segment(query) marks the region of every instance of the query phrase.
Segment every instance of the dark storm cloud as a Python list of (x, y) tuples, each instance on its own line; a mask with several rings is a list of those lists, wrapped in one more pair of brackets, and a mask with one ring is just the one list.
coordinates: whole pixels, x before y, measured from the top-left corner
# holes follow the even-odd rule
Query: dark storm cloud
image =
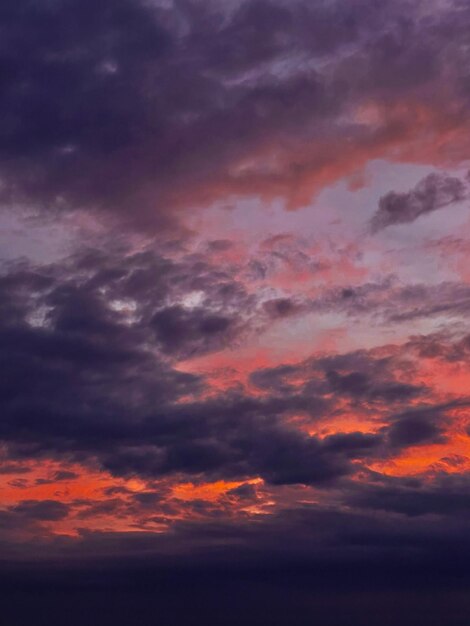
[[(234, 276), (197, 255), (170, 260), (149, 250), (137, 254), (102, 250), (98, 253), (86, 251), (56, 265), (36, 267), (23, 263), (9, 267), (0, 279), (2, 302), (0, 325), (2, 418), (0, 432), (12, 460), (49, 456), (83, 462), (94, 462), (118, 476), (136, 475), (146, 478), (180, 475), (217, 479), (244, 479), (259, 476), (272, 485), (298, 484), (330, 486), (356, 471), (357, 460), (389, 456), (405, 447), (444, 442), (445, 406), (440, 413), (426, 386), (407, 383), (409, 366), (398, 353), (386, 356), (364, 351), (314, 357), (299, 363), (258, 370), (251, 374), (250, 381), (260, 392), (252, 395), (241, 386), (218, 393), (206, 385), (203, 377), (178, 370), (178, 360), (227, 347), (256, 315), (265, 316), (265, 310)], [(308, 425), (308, 432), (319, 421), (358, 409), (389, 424), (375, 434), (341, 433), (324, 437), (310, 435), (289, 422), (292, 418)], [(411, 413), (406, 407), (419, 400), (424, 410)], [(67, 474), (56, 479), (74, 479)]]
[(153, 477), (176, 473), (203, 475), (206, 479), (260, 476), (274, 485), (302, 483), (306, 484), (327, 485), (352, 472), (351, 459), (360, 458), (381, 444), (380, 436), (370, 437), (347, 433), (341, 438), (328, 438), (320, 440), (283, 425), (279, 418), (283, 413), (282, 402), (255, 403), (240, 397), (239, 401), (195, 404), (186, 407), (187, 414), (176, 409), (165, 415), (156, 414), (147, 422), (140, 424), (138, 433), (133, 430), (114, 445), (108, 441), (108, 449), (100, 453), (101, 463), (116, 475), (138, 474), (143, 477)]
[(468, 490), (468, 475), (442, 475), (430, 484), (418, 479), (387, 479), (383, 485), (365, 485), (357, 489), (357, 494), (348, 496), (348, 502), (359, 509), (371, 509), (399, 513), (412, 517), (426, 515), (432, 515), (466, 517), (470, 510), (470, 496)]
[[(330, 485), (355, 471), (354, 460), (390, 454), (405, 447), (443, 441), (441, 417), (431, 404), (428, 413), (402, 413), (409, 403), (426, 397), (429, 391), (425, 386), (401, 382), (408, 368), (399, 355), (377, 356), (366, 351), (310, 358), (303, 362), (254, 371), (249, 379), (262, 393), (251, 396), (240, 387), (205, 397), (208, 390), (202, 377), (180, 371), (172, 365), (180, 359), (230, 345), (234, 332), (225, 319), (242, 328), (256, 312), (265, 314), (232, 276), (196, 257), (167, 260), (151, 252), (117, 255), (105, 252), (84, 252), (59, 265), (33, 267), (24, 263), (10, 268), (0, 280), (3, 307), (0, 331), (2, 379), (0, 384), (3, 413), (0, 431), (12, 458), (49, 455), (82, 461), (89, 459), (119, 476), (138, 475), (149, 478), (177, 474), (229, 479), (260, 476), (270, 483)], [(319, 438), (289, 425), (290, 417), (311, 424), (356, 407), (393, 422), (376, 434), (346, 433)], [(187, 307), (181, 303), (197, 289), (199, 305)], [(74, 479), (68, 473), (55, 477), (61, 480)]]
[[(82, 335), (88, 346), (96, 351), (96, 358), (107, 358), (105, 354), (108, 350), (110, 358), (127, 358), (125, 353), (113, 354), (112, 340), (116, 340), (116, 346), (127, 344), (131, 336), (137, 344), (152, 331), (154, 339), (166, 353), (179, 357), (189, 354), (200, 354), (222, 348), (234, 341), (248, 323), (256, 307), (256, 299), (248, 293), (244, 285), (235, 279), (232, 272), (217, 268), (200, 255), (191, 255), (172, 261), (153, 251), (131, 254), (121, 250), (117, 252), (86, 251), (73, 258), (61, 268), (57, 265), (38, 269), (20, 265), (0, 276), (0, 292), (3, 296), (0, 312), (5, 323), (12, 323), (12, 332), (19, 336), (22, 331), (20, 322), (26, 320), (35, 328), (52, 326), (63, 335), (63, 344), (58, 346), (59, 350), (73, 349)], [(38, 330), (36, 334), (36, 345), (44, 334)], [(190, 302), (194, 296), (199, 300), (197, 305)]]
[[(300, 412), (315, 419), (323, 415), (329, 406), (329, 386), (307, 382), (293, 394), (288, 385), (272, 391), (264, 397), (252, 397), (237, 389), (203, 399), (200, 394), (206, 392), (203, 378), (176, 370), (167, 357), (185, 358), (227, 345), (233, 333), (225, 319), (236, 319), (241, 326), (250, 298), (227, 275), (202, 263), (166, 260), (150, 253), (118, 257), (103, 252), (78, 255), (61, 265), (38, 268), (14, 265), (0, 280), (5, 306), (0, 326), (2, 418), (0, 436), (7, 443), (10, 455), (19, 459), (43, 455), (94, 460), (116, 475), (154, 477), (178, 473), (216, 478), (250, 477), (259, 475), (274, 484), (326, 484), (353, 471), (352, 459), (364, 457), (364, 451), (378, 446), (381, 441), (350, 434), (338, 439), (312, 437), (283, 423), (284, 418)], [(205, 307), (186, 308), (170, 303), (192, 293), (196, 285), (208, 302)], [(66, 473), (55, 477), (61, 480), (73, 479), (73, 475)], [(233, 306), (237, 300), (244, 313)]]
[(390, 192), (379, 200), (379, 208), (371, 221), (372, 232), (376, 232), (394, 224), (412, 223), (421, 216), (452, 205), (465, 199), (468, 195), (468, 185), (458, 178), (437, 173), (429, 175), (417, 184), (415, 188), (406, 193)]
[(227, 343), (227, 337), (234, 334), (235, 320), (225, 316), (209, 313), (203, 309), (194, 309), (189, 311), (180, 306), (173, 306), (158, 311), (151, 320), (151, 325), (155, 332), (156, 337), (164, 352), (191, 355), (197, 353), (209, 351)]
[[(426, 393), (426, 387), (402, 382), (397, 377), (405, 365), (393, 356), (375, 357), (366, 351), (357, 351), (338, 355), (314, 357), (296, 365), (283, 365), (273, 368), (262, 369), (252, 373), (250, 379), (258, 388), (268, 391), (278, 390), (288, 394), (300, 389), (306, 394), (326, 395), (332, 392), (338, 397), (350, 398), (352, 402), (362, 402), (392, 405), (410, 402)], [(303, 380), (303, 384), (299, 388), (299, 380)]]
[(386, 429), (389, 444), (393, 448), (400, 448), (409, 447), (417, 445), (443, 443), (447, 440), (444, 435), (442, 426), (438, 423), (443, 420), (439, 412), (422, 410), (402, 414), (392, 425)]
[[(170, 37), (158, 23), (153, 12), (140, 3), (126, 0), (89, 2), (66, 0), (52, 3), (27, 2), (20, 4), (9, 1), (2, 4), (2, 47), (1, 52), (2, 78), (1, 131), (2, 139), (1, 160), (5, 183), (3, 191), (5, 201), (31, 201), (55, 208), (90, 204), (94, 206), (116, 204), (116, 211), (125, 204), (130, 187), (138, 181), (129, 170), (124, 185), (120, 183), (123, 168), (128, 167), (119, 156), (137, 144), (140, 133), (148, 131), (156, 136), (163, 131), (156, 119), (152, 129), (145, 84), (149, 82), (149, 65), (158, 62), (170, 45)], [(119, 203), (119, 193), (125, 194)]]
[[(347, 139), (359, 150), (380, 145), (388, 136), (405, 131), (402, 120), (383, 121), (376, 130), (353, 120), (355, 111), (365, 103), (392, 103), (408, 96), (441, 109), (453, 99), (451, 115), (458, 120), (467, 95), (465, 75), (456, 68), (465, 67), (465, 45), (470, 15), (464, 6), (455, 12), (443, 8), (432, 18), (419, 3), (365, 1), (321, 3), (250, 1), (221, 7), (202, 2), (180, 2), (168, 5), (130, 0), (59, 0), (47, 3), (3, 1), (1, 10), (2, 40), (0, 55), (2, 99), (0, 105), (0, 166), (3, 202), (50, 210), (105, 209), (137, 225), (159, 229), (172, 223), (172, 207), (212, 202), (223, 193), (284, 195), (292, 207), (307, 201), (314, 188), (302, 192), (300, 183), (312, 173), (335, 165), (338, 152), (324, 147)], [(254, 151), (278, 152), (280, 166), (269, 164), (269, 158), (245, 167)], [(457, 192), (443, 184), (420, 212)], [(435, 89), (435, 78), (448, 76), (448, 91)]]
[(408, 400), (422, 393), (423, 389), (416, 385), (393, 382), (388, 382), (381, 384), (370, 375), (359, 371), (342, 375), (334, 370), (329, 370), (326, 374), (329, 383), (334, 391), (355, 397), (361, 397), (373, 399), (379, 399), (391, 401), (396, 400)]
[(28, 519), (40, 521), (58, 521), (68, 516), (68, 506), (59, 501), (51, 500), (24, 500), (10, 509), (12, 512)]

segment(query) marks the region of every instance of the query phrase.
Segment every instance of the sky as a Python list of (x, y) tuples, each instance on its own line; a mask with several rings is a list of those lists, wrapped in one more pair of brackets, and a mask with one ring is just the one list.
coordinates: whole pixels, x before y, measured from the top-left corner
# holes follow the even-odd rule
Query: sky
[(470, 500), (470, 212), (470, 5), (464, 0), (3, 0), (0, 7), (0, 595), (7, 624), (155, 624), (195, 626), (216, 624), (358, 626), (394, 625), (465, 626), (469, 616)]

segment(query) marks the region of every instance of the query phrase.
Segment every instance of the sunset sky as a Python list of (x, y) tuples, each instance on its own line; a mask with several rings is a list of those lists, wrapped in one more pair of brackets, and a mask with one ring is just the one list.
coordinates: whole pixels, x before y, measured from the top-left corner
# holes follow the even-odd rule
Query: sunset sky
[(470, 566), (470, 3), (459, 0), (1, 0), (0, 19), (0, 586), (7, 626), (28, 624), (171, 625), (468, 626)]

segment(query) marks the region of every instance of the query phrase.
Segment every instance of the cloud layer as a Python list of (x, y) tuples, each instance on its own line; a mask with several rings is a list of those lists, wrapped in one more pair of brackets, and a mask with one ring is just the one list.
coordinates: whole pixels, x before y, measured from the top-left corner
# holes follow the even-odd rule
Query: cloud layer
[(84, 623), (91, 616), (103, 624), (151, 623), (158, 617), (164, 624), (417, 624), (463, 626), (468, 620), (470, 421), (470, 340), (468, 63), (470, 12), (466, 2), (244, 0), (221, 3), (196, 0), (55, 0), (47, 2), (3, 0), (0, 13), (0, 585), (7, 593), (2, 612), (7, 623)]

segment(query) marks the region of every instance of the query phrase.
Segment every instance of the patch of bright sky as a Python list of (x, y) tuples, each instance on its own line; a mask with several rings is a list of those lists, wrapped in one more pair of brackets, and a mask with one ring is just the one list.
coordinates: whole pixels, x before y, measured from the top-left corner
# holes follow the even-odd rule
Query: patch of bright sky
[(53, 224), (39, 224), (30, 219), (25, 219), (10, 213), (0, 213), (0, 262), (13, 261), (22, 258), (30, 259), (34, 262), (45, 263), (50, 263), (64, 256), (69, 250), (72, 244), (73, 236), (62, 223), (58, 222)]
[(402, 323), (385, 323), (379, 319), (374, 320), (373, 315), (364, 315), (353, 319), (342, 313), (329, 313), (321, 314), (314, 312), (297, 318), (288, 318), (273, 325), (256, 339), (257, 347), (269, 350), (272, 359), (280, 363), (291, 355), (296, 355), (299, 359), (306, 358), (317, 351), (336, 352), (342, 353), (363, 349), (369, 350), (387, 344), (402, 344), (412, 335), (432, 333), (447, 328), (450, 320), (445, 316), (439, 316), (409, 320)]
[(342, 232), (348, 235), (357, 237), (364, 235), (369, 220), (377, 209), (379, 198), (389, 191), (407, 191), (425, 176), (434, 170), (430, 167), (386, 162), (377, 160), (370, 162), (364, 173), (365, 186), (357, 190), (351, 190), (349, 179), (343, 179), (334, 185), (326, 188), (315, 198), (309, 206), (293, 211), (286, 211), (282, 199), (267, 203), (256, 198), (235, 200), (223, 206), (216, 205), (199, 214), (193, 216), (190, 221), (199, 232), (212, 232), (219, 238), (237, 234), (249, 241), (259, 241), (270, 236), (288, 232), (306, 237), (334, 236)]
[(192, 309), (202, 305), (204, 301), (205, 297), (205, 293), (202, 291), (193, 291), (183, 296), (181, 300), (181, 304), (186, 308)]
[[(253, 249), (266, 238), (282, 233), (288, 233), (315, 241), (327, 239), (344, 243), (354, 241), (363, 253), (363, 265), (377, 271), (378, 276), (387, 271), (394, 273), (405, 282), (437, 282), (454, 278), (451, 269), (442, 264), (436, 256), (417, 254), (417, 250), (426, 240), (433, 240), (460, 232), (460, 228), (468, 219), (468, 210), (466, 202), (422, 216), (412, 223), (391, 226), (372, 236), (368, 230), (369, 221), (376, 211), (381, 197), (391, 191), (400, 193), (407, 192), (426, 176), (437, 170), (430, 166), (389, 162), (382, 160), (370, 161), (364, 172), (364, 185), (358, 189), (351, 189), (350, 180), (346, 178), (323, 190), (310, 205), (295, 211), (286, 211), (281, 199), (267, 203), (255, 198), (235, 200), (227, 207), (215, 206), (190, 218), (190, 225), (198, 232), (211, 235), (215, 238), (230, 238), (236, 241), (243, 241), (246, 246)], [(462, 169), (448, 173), (457, 176), (464, 176), (467, 170)]]
[[(205, 210), (196, 212), (185, 221), (197, 234), (195, 243), (210, 239), (229, 239), (243, 243), (248, 254), (256, 249), (263, 240), (281, 233), (287, 233), (313, 241), (329, 240), (342, 243), (353, 242), (360, 248), (363, 256), (362, 264), (380, 276), (387, 272), (394, 273), (405, 282), (436, 282), (453, 279), (452, 270), (431, 254), (417, 254), (417, 249), (425, 240), (435, 240), (448, 235), (461, 234), (461, 227), (468, 219), (467, 202), (420, 217), (413, 223), (389, 227), (372, 236), (368, 232), (368, 223), (377, 208), (381, 196), (391, 191), (406, 192), (435, 169), (427, 166), (393, 163), (382, 160), (370, 161), (364, 172), (364, 186), (351, 190), (350, 179), (346, 178), (323, 190), (310, 205), (296, 211), (286, 211), (282, 199), (267, 203), (255, 198), (234, 200), (228, 205), (219, 204)], [(83, 230), (94, 230), (98, 227), (83, 222), (84, 218), (70, 218), (42, 223), (5, 213), (0, 214), (0, 262), (23, 258), (42, 263), (54, 262), (70, 253), (77, 244), (84, 240)], [(463, 176), (467, 170), (462, 169), (451, 174)], [(188, 306), (196, 306), (191, 295)]]
[(106, 223), (97, 218), (90, 212), (80, 211), (65, 213), (61, 215), (39, 216), (26, 210), (3, 210), (0, 206), (0, 264), (23, 259), (40, 264), (54, 263), (68, 256), (82, 246), (94, 244), (100, 248), (100, 239), (106, 232)]
[(48, 314), (52, 311), (51, 307), (40, 305), (33, 310), (31, 314), (26, 317), (27, 321), (32, 327), (39, 328), (43, 328), (47, 327), (48, 323)]

